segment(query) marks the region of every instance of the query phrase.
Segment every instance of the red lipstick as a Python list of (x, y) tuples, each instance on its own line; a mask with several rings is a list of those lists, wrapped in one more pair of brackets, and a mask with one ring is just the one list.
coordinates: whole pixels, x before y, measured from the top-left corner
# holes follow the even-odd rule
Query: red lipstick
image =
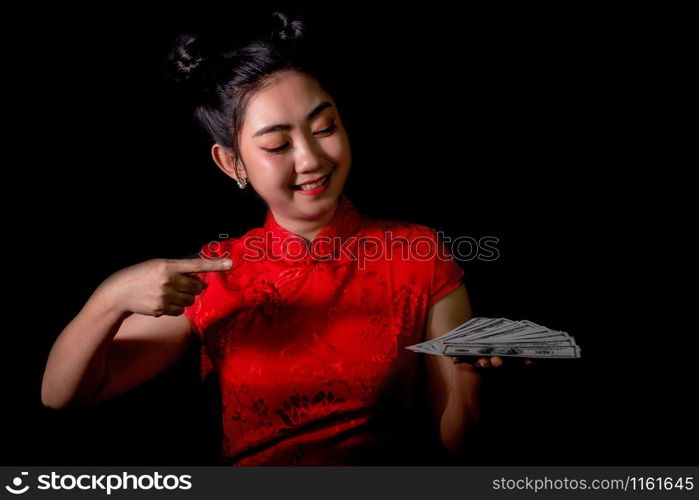
[(301, 189), (295, 186), (295, 191), (300, 194), (309, 195), (316, 195), (322, 193), (327, 190), (330, 182), (330, 178), (332, 171), (325, 176), (315, 180), (306, 182), (296, 186), (311, 184), (317, 182), (322, 179), (325, 179), (323, 183), (319, 186), (312, 189), (306, 190)]

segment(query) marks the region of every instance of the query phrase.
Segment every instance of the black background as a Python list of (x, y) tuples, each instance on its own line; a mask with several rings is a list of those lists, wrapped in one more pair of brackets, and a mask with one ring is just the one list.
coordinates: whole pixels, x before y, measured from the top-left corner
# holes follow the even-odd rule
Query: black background
[[(327, 6), (328, 2), (312, 2), (323, 50), (342, 73), (341, 114), (350, 135), (353, 163), (346, 191), (359, 210), (372, 216), (428, 224), (451, 236), (498, 237), (499, 260), (463, 262), (475, 315), (530, 320), (571, 333), (583, 349), (580, 360), (544, 360), (525, 370), (506, 366), (488, 374), (488, 434), (464, 463), (500, 465), (531, 464), (686, 464), (695, 460), (696, 416), (689, 409), (695, 392), (691, 356), (693, 335), (669, 326), (683, 309), (673, 298), (674, 285), (660, 285), (657, 278), (671, 275), (669, 268), (684, 237), (673, 229), (679, 212), (663, 199), (666, 168), (647, 139), (646, 118), (656, 107), (653, 79), (663, 70), (652, 24), (638, 24), (635, 12), (518, 8), (458, 9), (448, 2), (381, 7), (378, 2)], [(92, 409), (58, 412), (41, 407), (41, 378), (51, 344), (102, 280), (120, 268), (151, 258), (187, 256), (222, 233), (236, 236), (261, 223), (264, 208), (219, 171), (210, 158), (210, 141), (196, 129), (185, 100), (160, 72), (160, 63), (180, 31), (240, 34), (265, 8), (250, 9), (230, 3), (182, 10), (145, 11), (142, 7), (54, 8), (8, 19), (12, 52), (6, 61), (6, 108), (19, 112), (13, 124), (17, 157), (6, 165), (22, 184), (6, 183), (6, 230), (14, 239), (7, 246), (9, 305), (4, 346), (3, 465), (209, 464), (216, 460), (215, 401), (198, 384), (198, 352), (194, 351), (178, 365), (127, 394)], [(424, 454), (420, 464), (441, 463)]]

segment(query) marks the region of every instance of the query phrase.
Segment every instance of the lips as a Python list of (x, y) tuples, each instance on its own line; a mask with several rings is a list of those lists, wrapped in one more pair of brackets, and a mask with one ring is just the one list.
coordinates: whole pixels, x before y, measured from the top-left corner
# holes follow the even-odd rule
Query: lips
[(294, 187), (315, 183), (322, 179), (322, 178), (326, 176), (322, 176), (312, 181), (309, 181), (295, 185)]
[(325, 175), (309, 181), (295, 185), (292, 185), (292, 188), (296, 190), (304, 190), (301, 186), (305, 186), (306, 190), (310, 185), (314, 185), (318, 184), (321, 185), (327, 182), (330, 175), (331, 175), (332, 171)]

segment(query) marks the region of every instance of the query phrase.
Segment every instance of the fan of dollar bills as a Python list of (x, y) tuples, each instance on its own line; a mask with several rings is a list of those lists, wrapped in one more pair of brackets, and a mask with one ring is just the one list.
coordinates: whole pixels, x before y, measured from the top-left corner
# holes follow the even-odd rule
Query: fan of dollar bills
[(533, 358), (579, 358), (581, 350), (575, 343), (575, 339), (566, 332), (552, 330), (527, 320), (515, 321), (504, 318), (493, 319), (478, 317), (470, 320), (436, 339), (405, 347), (416, 352), (449, 356), (509, 356)]

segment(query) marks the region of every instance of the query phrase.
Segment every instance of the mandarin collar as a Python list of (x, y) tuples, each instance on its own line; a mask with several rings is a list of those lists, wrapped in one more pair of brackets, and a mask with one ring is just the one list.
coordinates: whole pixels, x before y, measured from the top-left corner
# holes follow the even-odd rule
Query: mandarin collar
[(263, 228), (266, 236), (267, 248), (273, 251), (275, 256), (281, 256), (284, 260), (308, 263), (320, 260), (329, 260), (339, 258), (338, 247), (343, 244), (358, 231), (365, 221), (365, 217), (360, 214), (344, 192), (338, 200), (338, 205), (333, 216), (319, 232), (313, 240), (308, 243), (300, 236), (280, 226), (268, 207)]

